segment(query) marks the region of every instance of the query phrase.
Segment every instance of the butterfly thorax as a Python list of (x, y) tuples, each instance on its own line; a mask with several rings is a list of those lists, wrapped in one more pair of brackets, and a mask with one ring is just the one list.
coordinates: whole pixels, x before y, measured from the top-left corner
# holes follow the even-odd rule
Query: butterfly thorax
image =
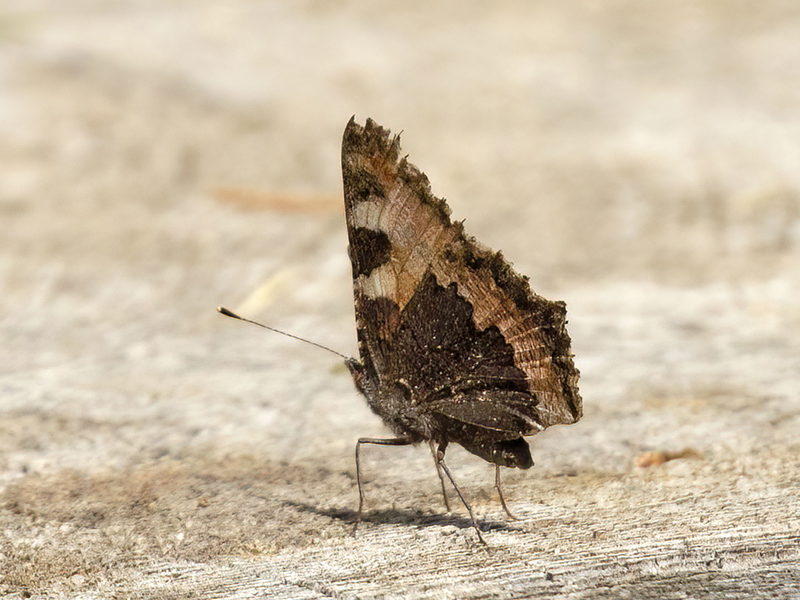
[(353, 358), (347, 360), (346, 364), (352, 375), (357, 389), (364, 395), (371, 410), (376, 414), (392, 429), (394, 433), (415, 443), (425, 440), (436, 439), (434, 423), (428, 418), (415, 409), (411, 388), (402, 380), (396, 381), (389, 385), (383, 385), (374, 378), (370, 377), (364, 365)]

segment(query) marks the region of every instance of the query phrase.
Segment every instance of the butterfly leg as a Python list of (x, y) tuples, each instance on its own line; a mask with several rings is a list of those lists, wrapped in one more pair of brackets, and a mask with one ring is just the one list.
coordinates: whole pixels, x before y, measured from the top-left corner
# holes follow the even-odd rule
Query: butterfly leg
[(496, 469), (495, 484), (498, 492), (502, 507), (508, 516), (513, 520), (519, 520), (509, 509), (505, 499), (501, 484), (500, 465), (495, 465)]
[(412, 441), (406, 438), (359, 438), (356, 443), (355, 452), (356, 469), (357, 485), (359, 493), (359, 505), (354, 530), (354, 534), (361, 522), (364, 503), (364, 496), (361, 476), (360, 461), (360, 448), (362, 444), (387, 445), (399, 446), (412, 444)]
[[(443, 472), (437, 456), (436, 442), (430, 440), (430, 447), (435, 463), (438, 477), (439, 477), (443, 497), (447, 513), (451, 513), (451, 508), (447, 494)], [(444, 451), (444, 448), (441, 449)]]
[(468, 503), (461, 492), (454, 479), (449, 469), (444, 462), (444, 449), (447, 444), (440, 444), (436, 453), (436, 461), (448, 478), (453, 486), (458, 496), (466, 508), (469, 514), (477, 533), (479, 539), (482, 544), (488, 545), (482, 535), (479, 525), (470, 505)]

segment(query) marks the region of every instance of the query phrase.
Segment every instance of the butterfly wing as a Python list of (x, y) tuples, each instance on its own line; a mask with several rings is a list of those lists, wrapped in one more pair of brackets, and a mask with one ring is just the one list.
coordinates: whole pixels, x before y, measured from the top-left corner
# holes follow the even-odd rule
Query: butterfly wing
[[(486, 249), (464, 233), (461, 223), (451, 223), (447, 203), (431, 194), (427, 177), (400, 155), (399, 139), (368, 118), (364, 128), (351, 119), (343, 135), (342, 158), (346, 215), (353, 271), (359, 351), (362, 361), (355, 381), (375, 410), (388, 421), (399, 420), (397, 407), (391, 407), (392, 419), (373, 404), (378, 394), (430, 418), (429, 429), (422, 437), (458, 442), (477, 454), (492, 441), (513, 440), (558, 423), (572, 423), (580, 418), (582, 410), (565, 318), (567, 310), (562, 302), (551, 302), (532, 292), (526, 279), (515, 272), (500, 254)], [(472, 438), (480, 440), (474, 448), (467, 446)], [(398, 431), (403, 424), (389, 422)]]

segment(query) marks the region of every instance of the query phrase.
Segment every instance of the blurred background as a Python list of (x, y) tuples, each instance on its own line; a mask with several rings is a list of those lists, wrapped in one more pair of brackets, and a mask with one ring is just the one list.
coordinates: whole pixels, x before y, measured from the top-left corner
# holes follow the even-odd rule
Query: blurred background
[[(665, 449), (735, 462), (761, 452), (792, 453), (800, 408), (800, 4), (789, 0), (742, 2), (537, 1), (469, 2), (133, 0), (4, 0), (0, 12), (0, 486), (6, 505), (28, 510), (4, 514), (6, 552), (28, 553), (34, 521), (53, 525), (37, 555), (55, 580), (74, 569), (64, 545), (86, 545), (88, 528), (59, 537), (57, 526), (95, 509), (137, 534), (135, 552), (199, 558), (215, 552), (238, 551), (253, 532), (223, 506), (202, 524), (225, 542), (193, 546), (163, 534), (181, 503), (193, 501), (178, 473), (214, 473), (221, 495), (235, 463), (244, 481), (291, 466), (279, 483), (311, 503), (353, 504), (351, 449), (356, 437), (382, 433), (338, 361), (315, 349), (217, 316), (218, 303), (349, 354), (356, 352), (339, 164), (341, 134), (350, 116), (373, 119), (402, 136), (402, 146), (473, 236), (508, 256), (542, 296), (566, 300), (587, 415), (580, 424), (543, 433), (533, 446), (541, 472), (631, 472), (640, 453)], [(400, 473), (395, 498), (421, 485), (434, 496), (437, 484), (424, 450), (417, 457), (380, 455), (374, 471)], [(119, 507), (146, 488), (167, 504), (159, 522)], [(483, 482), (485, 465), (454, 453), (463, 481)], [(277, 548), (310, 543), (302, 534), (261, 543)], [(323, 455), (333, 475), (314, 471)], [(149, 478), (167, 463), (173, 475)]]

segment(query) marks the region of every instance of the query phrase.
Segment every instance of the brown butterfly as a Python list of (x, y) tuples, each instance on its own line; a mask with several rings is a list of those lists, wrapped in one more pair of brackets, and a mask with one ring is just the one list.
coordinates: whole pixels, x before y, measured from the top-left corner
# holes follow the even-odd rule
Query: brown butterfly
[(345, 129), (341, 150), (346, 218), (352, 267), (360, 360), (346, 360), (358, 390), (396, 436), (388, 439), (362, 438), (355, 445), (360, 518), (364, 504), (358, 452), (362, 444), (405, 445), (427, 441), (431, 446), (448, 511), (449, 507), (442, 472), (446, 474), (469, 513), (482, 541), (477, 521), (444, 462), (445, 450), (451, 441), (496, 466), (496, 484), (503, 507), (511, 518), (500, 484), (500, 466), (528, 469), (534, 464), (525, 438), (553, 425), (574, 423), (582, 416), (582, 403), (577, 387), (579, 372), (573, 364), (564, 303), (549, 301), (531, 291), (527, 278), (516, 273), (500, 252), (494, 253), (466, 234), (460, 222), (451, 222), (448, 204), (431, 194), (428, 178), (400, 154), (399, 138), (369, 119), (362, 128), (352, 118)]

